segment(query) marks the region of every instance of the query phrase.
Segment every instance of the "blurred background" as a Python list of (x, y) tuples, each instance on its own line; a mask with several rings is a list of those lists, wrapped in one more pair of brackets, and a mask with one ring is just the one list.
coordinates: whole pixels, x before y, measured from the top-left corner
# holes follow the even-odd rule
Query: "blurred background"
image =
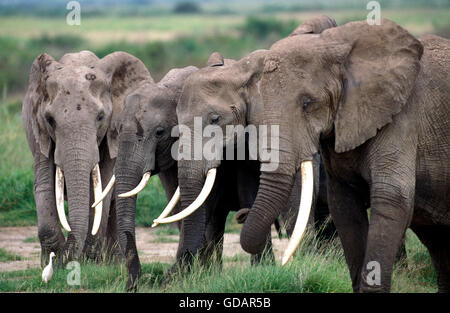
[[(210, 53), (219, 50), (225, 57), (239, 59), (253, 50), (270, 47), (272, 43), (287, 35), (299, 24), (308, 18), (323, 14), (333, 17), (339, 25), (349, 21), (366, 19), (369, 12), (366, 8), (367, 0), (313, 0), (264, 0), (260, 1), (214, 0), (83, 0), (78, 1), (81, 7), (81, 25), (69, 26), (66, 21), (66, 16), (71, 10), (65, 8), (69, 1), (53, 0), (40, 1), (24, 0), (0, 0), (0, 226), (36, 225), (36, 216), (34, 206), (32, 160), (20, 118), (21, 103), (27, 87), (30, 67), (36, 57), (45, 51), (58, 60), (64, 53), (90, 49), (100, 58), (114, 51), (126, 51), (141, 59), (149, 69), (156, 82), (171, 68), (192, 65), (203, 67)], [(393, 20), (417, 36), (431, 33), (450, 38), (450, 0), (381, 0), (381, 17)], [(154, 177), (152, 181), (154, 188), (147, 188), (138, 200), (137, 225), (148, 226), (167, 202), (158, 180)]]

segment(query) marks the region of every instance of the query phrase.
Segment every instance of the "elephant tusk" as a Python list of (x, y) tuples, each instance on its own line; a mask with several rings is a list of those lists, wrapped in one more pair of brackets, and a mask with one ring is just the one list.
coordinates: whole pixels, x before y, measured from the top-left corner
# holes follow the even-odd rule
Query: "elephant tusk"
[(301, 241), (305, 232), (311, 209), (312, 202), (313, 196), (313, 187), (314, 183), (313, 172), (313, 168), (312, 161), (304, 161), (301, 165), (302, 184), (300, 205), (298, 214), (294, 230), (283, 257), (282, 260), (282, 265), (286, 264), (294, 253)]
[(113, 175), (110, 180), (105, 189), (102, 193), (99, 199), (96, 199), (94, 203), (91, 207), (94, 208), (101, 202), (104, 200), (104, 199), (108, 194), (112, 188), (115, 182), (115, 175)]
[[(179, 202), (180, 196), (180, 189), (178, 186), (177, 188), (171, 199), (164, 210), (163, 211), (157, 219), (162, 219), (168, 216), (175, 207), (178, 202)], [(159, 225), (159, 223), (155, 222), (154, 222), (151, 227), (155, 227)]]
[(59, 166), (56, 167), (55, 184), (55, 190), (56, 206), (58, 215), (60, 222), (64, 229), (70, 232), (71, 230), (66, 217), (64, 205), (64, 175), (62, 171)]
[(98, 163), (97, 163), (92, 171), (92, 179), (93, 183), (94, 195), (95, 202), (99, 202), (97, 206), (95, 208), (94, 219), (91, 233), (92, 235), (96, 235), (99, 229), (102, 216), (102, 210), (103, 204), (101, 200), (98, 200), (101, 198), (102, 194), (102, 187), (100, 169)]
[(128, 192), (118, 195), (118, 197), (123, 198), (125, 198), (133, 196), (137, 194), (144, 189), (148, 182), (151, 176), (151, 172), (148, 172), (144, 173), (142, 178), (139, 184), (132, 190)]
[(160, 219), (156, 219), (152, 222), (161, 224), (165, 223), (169, 223), (178, 221), (190, 215), (198, 209), (203, 203), (207, 198), (213, 187), (216, 175), (217, 169), (213, 168), (208, 171), (206, 179), (203, 187), (200, 193), (193, 203), (188, 206), (187, 208), (175, 215), (166, 218)]

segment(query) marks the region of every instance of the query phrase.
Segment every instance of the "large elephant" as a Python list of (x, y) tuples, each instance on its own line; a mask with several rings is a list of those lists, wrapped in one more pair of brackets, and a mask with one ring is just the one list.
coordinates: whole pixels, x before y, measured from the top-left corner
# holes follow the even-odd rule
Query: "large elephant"
[[(214, 250), (217, 256), (221, 256), (226, 217), (231, 210), (250, 208), (254, 202), (259, 184), (260, 164), (256, 157), (252, 159), (247, 150), (245, 160), (231, 160), (207, 159), (204, 154), (199, 158), (195, 155), (195, 146), (206, 147), (210, 138), (201, 135), (188, 137), (188, 143), (193, 148), (190, 159), (181, 159), (178, 163), (178, 174), (181, 197), (180, 201), (183, 211), (178, 214), (160, 222), (168, 222), (184, 218), (182, 226), (183, 239), (180, 243), (177, 254), (178, 261), (183, 261), (199, 252), (208, 255)], [(195, 121), (201, 120), (200, 131), (209, 125), (216, 125), (225, 135), (229, 126), (237, 126), (260, 125), (262, 118), (262, 103), (260, 99), (259, 79), (264, 68), (264, 60), (267, 50), (259, 50), (236, 62), (224, 58), (218, 53), (213, 53), (208, 61), (209, 65), (190, 76), (185, 83), (177, 109), (178, 123), (196, 133)], [(289, 204), (285, 206), (284, 219), (289, 235), (298, 210), (300, 185), (300, 172), (295, 187), (289, 186), (288, 194), (292, 191)], [(314, 31), (321, 32), (324, 28), (336, 26), (333, 19), (323, 16), (300, 25), (294, 32), (298, 34), (310, 33)], [(268, 260), (273, 259), (270, 228), (259, 235), (267, 250)], [(258, 263), (261, 259), (262, 250), (252, 254), (252, 264)], [(230, 147), (230, 138), (224, 137), (222, 146), (225, 154)], [(328, 215), (328, 211), (316, 214), (323, 222), (323, 217)], [(320, 159), (318, 157), (316, 174), (318, 179)], [(205, 243), (214, 249), (205, 248)], [(327, 209), (325, 205), (316, 208)], [(242, 137), (246, 135), (242, 133), (237, 135)], [(236, 142), (231, 144), (235, 148)]]
[[(176, 160), (171, 153), (173, 143), (177, 138), (171, 136), (172, 128), (177, 125), (176, 107), (185, 79), (198, 69), (193, 66), (189, 66), (181, 69), (171, 69), (159, 83), (154, 83), (150, 77), (135, 90), (126, 97), (124, 108), (118, 119), (117, 125), (119, 132), (118, 138), (119, 144), (119, 149), (115, 169), (115, 180), (117, 227), (119, 241), (122, 253), (126, 258), (126, 263), (129, 273), (127, 286), (128, 290), (135, 290), (141, 271), (141, 267), (136, 246), (135, 227), (136, 196), (145, 186), (152, 175), (158, 175), (165, 190), (167, 198), (171, 199), (176, 191), (178, 184)], [(175, 201), (165, 215), (168, 215), (171, 211), (178, 212)]]
[[(36, 58), (31, 69), (28, 89), (23, 102), (22, 117), (28, 142), (34, 158), (34, 191), (38, 222), (38, 235), (41, 245), (41, 264), (47, 263), (50, 252), (54, 251), (60, 261), (80, 257), (83, 253), (98, 258), (106, 250), (111, 251), (117, 241), (114, 201), (109, 197), (94, 209), (89, 208), (95, 199), (99, 198), (104, 183), (108, 181), (112, 175), (118, 147), (115, 121), (122, 108), (125, 95), (135, 89), (140, 82), (149, 78), (149, 74), (143, 63), (134, 57), (124, 52), (115, 52), (100, 59), (88, 50), (82, 52), (65, 54), (58, 62), (48, 54), (43, 54)], [(68, 232), (67, 241), (58, 224), (58, 218)], [(68, 201), (69, 222), (67, 220), (64, 209), (64, 198)]]
[[(348, 23), (325, 31), (319, 35), (305, 35), (286, 38), (275, 43), (266, 56), (260, 86), (264, 108), (265, 124), (279, 126), (279, 162), (275, 171), (262, 171), (258, 194), (241, 233), (241, 245), (248, 253), (259, 253), (266, 243), (261, 239), (287, 202), (296, 171), (301, 168), (307, 181), (302, 185), (311, 185), (311, 158), (320, 149), (326, 168), (329, 208), (343, 246), (355, 292), (389, 291), (394, 260), (407, 227), (411, 227), (429, 251), (438, 276), (439, 291), (450, 291), (450, 128), (448, 123), (450, 96), (449, 92), (450, 40), (430, 35), (419, 40), (392, 21), (382, 20), (381, 25), (368, 25), (366, 21)], [(286, 262), (295, 250), (303, 231), (304, 220), (299, 220), (299, 231), (294, 233), (283, 261)], [(302, 192), (302, 208), (307, 212), (311, 196)], [(370, 222), (366, 208), (366, 203), (370, 204)], [(274, 185), (266, 183), (275, 180), (281, 183)]]

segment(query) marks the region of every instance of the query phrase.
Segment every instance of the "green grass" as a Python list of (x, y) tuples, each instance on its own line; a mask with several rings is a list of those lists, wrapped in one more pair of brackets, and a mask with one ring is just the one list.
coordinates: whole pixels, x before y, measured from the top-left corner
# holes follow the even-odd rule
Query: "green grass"
[(179, 241), (177, 236), (177, 238), (173, 238), (164, 236), (158, 236), (158, 237), (148, 242), (153, 243), (178, 243)]
[(22, 258), (21, 256), (13, 254), (9, 252), (2, 248), (0, 248), (0, 262), (5, 262), (21, 260)]
[(39, 242), (39, 238), (36, 236), (31, 236), (33, 237), (28, 237), (23, 240), (24, 243), (37, 243)]
[[(291, 262), (282, 268), (279, 264), (253, 267), (249, 264), (249, 256), (245, 254), (238, 254), (233, 257), (224, 258), (226, 265), (223, 269), (213, 266), (207, 268), (198, 266), (198, 261), (194, 262), (193, 270), (188, 274), (180, 275), (163, 288), (159, 285), (171, 264), (152, 263), (143, 265), (142, 271), (143, 275), (140, 285), (139, 292), (173, 292), (177, 293), (190, 292), (200, 293), (215, 292), (230, 292), (237, 293), (260, 292), (281, 292), (285, 293), (296, 292), (308, 293), (337, 292), (345, 293), (352, 292), (349, 274), (343, 253), (339, 243), (335, 242), (317, 247), (317, 243), (308, 233), (304, 241)], [(0, 272), (0, 291), (35, 292), (124, 292), (127, 275), (126, 268), (122, 265), (109, 266), (87, 263), (81, 265), (81, 286), (67, 286), (66, 279), (69, 270), (63, 269), (56, 271), (52, 280), (47, 286), (40, 279), (41, 269), (29, 269), (24, 271), (6, 272)], [(436, 292), (436, 277), (429, 258), (425, 249), (409, 230), (407, 240), (409, 270), (396, 265), (393, 276), (392, 292)]]

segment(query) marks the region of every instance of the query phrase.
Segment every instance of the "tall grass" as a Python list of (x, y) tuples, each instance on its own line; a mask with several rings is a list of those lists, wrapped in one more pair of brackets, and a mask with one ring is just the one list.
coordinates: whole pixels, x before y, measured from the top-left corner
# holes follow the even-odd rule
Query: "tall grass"
[[(306, 293), (345, 293), (352, 292), (350, 277), (341, 246), (338, 240), (319, 246), (317, 241), (309, 232), (305, 237), (305, 241), (290, 263), (283, 267), (278, 264), (251, 266), (247, 255), (239, 254), (232, 258), (226, 258), (223, 268), (213, 264), (207, 267), (200, 266), (198, 260), (194, 260), (194, 265), (190, 272), (175, 277), (168, 283), (162, 285), (165, 275), (171, 264), (152, 263), (148, 264), (143, 264), (139, 292), (169, 292), (182, 293), (186, 292), (205, 293), (223, 292), (228, 293), (270, 292), (285, 293), (297, 292)], [(124, 292), (127, 278), (127, 269), (122, 265), (97, 265), (89, 262), (81, 265), (81, 286), (68, 286), (66, 279), (69, 269), (58, 269), (48, 286), (41, 282), (40, 269), (31, 269), (6, 273), (0, 271), (0, 292), (14, 291), (37, 292)], [(392, 292), (433, 292), (437, 291), (436, 282), (436, 277), (429, 258), (424, 248), (417, 240), (412, 233), (408, 232), (407, 242), (408, 252), (408, 268), (396, 266), (393, 276)], [(417, 258), (421, 259), (418, 264)]]

